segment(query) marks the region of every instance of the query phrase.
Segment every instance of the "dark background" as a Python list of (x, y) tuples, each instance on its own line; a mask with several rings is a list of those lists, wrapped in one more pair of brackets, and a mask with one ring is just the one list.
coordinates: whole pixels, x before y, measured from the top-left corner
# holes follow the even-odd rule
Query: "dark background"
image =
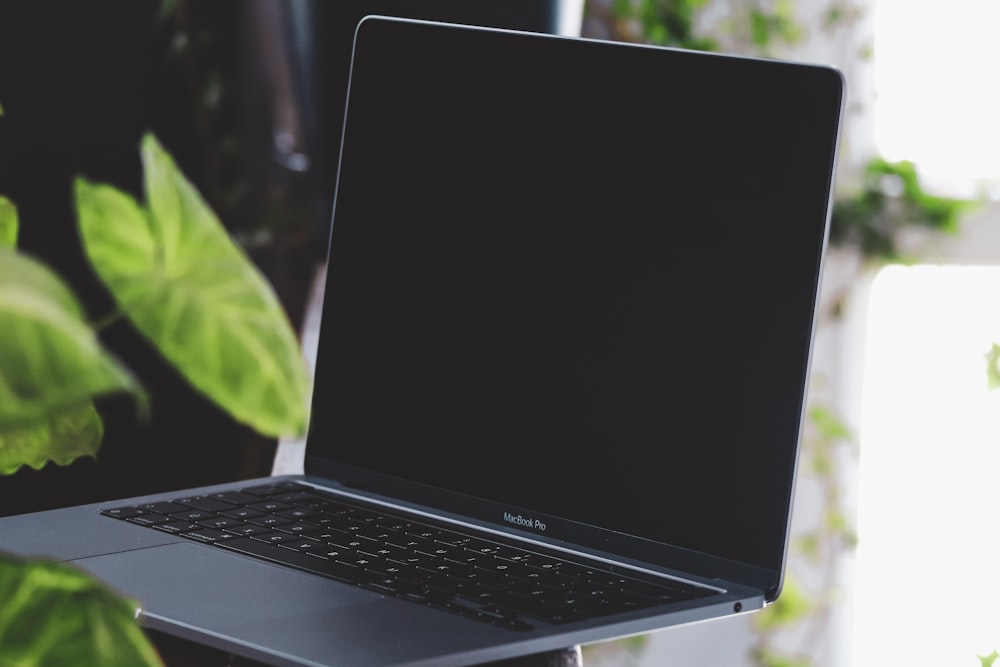
[[(70, 185), (75, 174), (115, 185), (141, 197), (140, 136), (153, 131), (276, 287), (293, 323), (300, 323), (313, 271), (325, 258), (352, 36), (357, 21), (368, 12), (540, 31), (556, 30), (556, 0), (214, 0), (201, 2), (140, 0), (0, 0), (0, 158), (0, 193), (15, 201), (21, 217), (20, 249), (48, 263), (75, 289), (92, 321), (108, 315), (115, 307), (82, 255), (70, 199)], [(140, 378), (152, 398), (152, 420), (139, 421), (132, 399), (113, 397), (98, 401), (107, 433), (97, 461), (85, 459), (65, 468), (26, 469), (0, 480), (0, 514), (9, 514), (269, 474), (276, 443), (238, 424), (196, 394), (125, 321), (102, 330), (102, 339)]]

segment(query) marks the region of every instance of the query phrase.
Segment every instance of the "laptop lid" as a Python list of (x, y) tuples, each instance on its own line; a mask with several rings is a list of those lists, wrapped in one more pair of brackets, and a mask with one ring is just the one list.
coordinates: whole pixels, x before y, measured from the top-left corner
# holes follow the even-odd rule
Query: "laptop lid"
[(776, 597), (781, 582), (842, 99), (842, 79), (828, 68), (619, 44), (371, 17), (357, 31), (343, 137), (305, 473), (545, 540), (644, 564), (749, 583)]

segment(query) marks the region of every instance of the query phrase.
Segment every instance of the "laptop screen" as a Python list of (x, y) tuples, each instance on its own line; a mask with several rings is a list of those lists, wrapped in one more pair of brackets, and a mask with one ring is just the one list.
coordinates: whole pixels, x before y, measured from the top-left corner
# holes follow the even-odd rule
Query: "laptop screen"
[(840, 75), (818, 68), (649, 48), (369, 19), (357, 36), (334, 217), (306, 471), (355, 471), (354, 480), (396, 481), (400, 489), (559, 539), (565, 526), (590, 526), (779, 571), (783, 555), (841, 101)]

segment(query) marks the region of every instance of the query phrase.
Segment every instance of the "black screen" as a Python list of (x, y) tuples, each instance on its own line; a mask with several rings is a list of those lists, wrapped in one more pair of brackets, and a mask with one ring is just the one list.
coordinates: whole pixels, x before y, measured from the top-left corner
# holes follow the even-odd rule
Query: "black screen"
[(782, 560), (841, 101), (840, 75), (826, 69), (641, 47), (370, 19), (360, 28), (351, 83), (333, 225), (309, 447), (314, 457), (531, 512), (620, 532), (777, 571)]

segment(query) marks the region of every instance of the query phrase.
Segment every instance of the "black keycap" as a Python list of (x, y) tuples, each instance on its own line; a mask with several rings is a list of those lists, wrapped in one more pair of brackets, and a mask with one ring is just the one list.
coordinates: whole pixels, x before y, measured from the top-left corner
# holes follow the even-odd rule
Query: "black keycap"
[(293, 507), (293, 508), (277, 511), (276, 514), (283, 517), (296, 520), (308, 520), (312, 517), (321, 516), (318, 511), (300, 507)]
[(223, 516), (235, 519), (246, 520), (246, 519), (259, 517), (265, 515), (265, 513), (244, 507), (240, 507), (231, 510), (219, 512)]
[(482, 540), (474, 538), (462, 546), (466, 549), (479, 554), (495, 554), (501, 549), (500, 545)]
[(246, 506), (252, 509), (264, 512), (277, 512), (283, 510), (291, 509), (293, 506), (273, 500), (266, 500)]
[(299, 522), (291, 522), (273, 526), (275, 530), (292, 534), (307, 535), (314, 537), (316, 537), (310, 533), (317, 531), (322, 535), (330, 531), (324, 531), (319, 527)]
[(212, 512), (200, 510), (189, 510), (187, 511), (178, 513), (171, 515), (171, 518), (178, 520), (184, 520), (196, 522), (216, 517), (217, 515)]
[(112, 517), (122, 519), (126, 519), (130, 517), (146, 514), (146, 511), (135, 507), (120, 507), (103, 510), (102, 509), (101, 514)]
[(263, 516), (246, 519), (248, 523), (265, 527), (275, 527), (293, 523), (293, 520), (271, 515), (261, 515)]
[(161, 523), (166, 523), (170, 521), (170, 517), (149, 513), (151, 514), (146, 514), (129, 517), (126, 520), (131, 523), (146, 526), (154, 526)]
[(261, 501), (260, 496), (256, 496), (239, 491), (229, 491), (220, 493), (210, 494), (209, 497), (225, 501), (235, 505), (245, 505)]
[(260, 497), (265, 497), (287, 493), (296, 490), (307, 490), (307, 487), (291, 482), (283, 482), (275, 484), (267, 484), (244, 488), (239, 490), (244, 493)]
[(252, 536), (266, 534), (272, 531), (268, 528), (267, 528), (250, 524), (243, 524), (241, 525), (233, 526), (225, 529), (226, 531), (236, 535), (251, 537)]
[(326, 541), (330, 544), (338, 546), (345, 549), (369, 549), (376, 548), (379, 544), (377, 541), (347, 533), (343, 531), (329, 530), (330, 536)]
[(204, 496), (193, 496), (185, 498), (175, 499), (175, 503), (192, 509), (201, 510), (209, 512), (216, 512), (234, 509), (234, 504), (215, 498)]
[(302, 553), (312, 553), (325, 558), (325, 545), (316, 541), (304, 539), (293, 539), (279, 542), (282, 547)]
[(203, 528), (198, 530), (182, 533), (183, 536), (195, 539), (204, 542), (216, 542), (230, 539), (236, 536), (219, 530), (208, 528)]
[(268, 496), (273, 500), (289, 504), (296, 504), (301, 501), (307, 501), (314, 498), (310, 493), (303, 491), (295, 491)]
[(178, 533), (191, 531), (200, 529), (202, 527), (192, 522), (182, 521), (168, 521), (170, 522), (154, 525), (153, 527), (159, 530), (170, 533)]
[(150, 512), (160, 514), (170, 514), (190, 510), (191, 508), (186, 506), (171, 502), (162, 501), (160, 502), (144, 504), (137, 506), (141, 509)]
[(208, 528), (213, 528), (221, 530), (226, 528), (245, 525), (241, 522), (236, 520), (224, 517), (214, 517), (197, 522), (201, 525)]

